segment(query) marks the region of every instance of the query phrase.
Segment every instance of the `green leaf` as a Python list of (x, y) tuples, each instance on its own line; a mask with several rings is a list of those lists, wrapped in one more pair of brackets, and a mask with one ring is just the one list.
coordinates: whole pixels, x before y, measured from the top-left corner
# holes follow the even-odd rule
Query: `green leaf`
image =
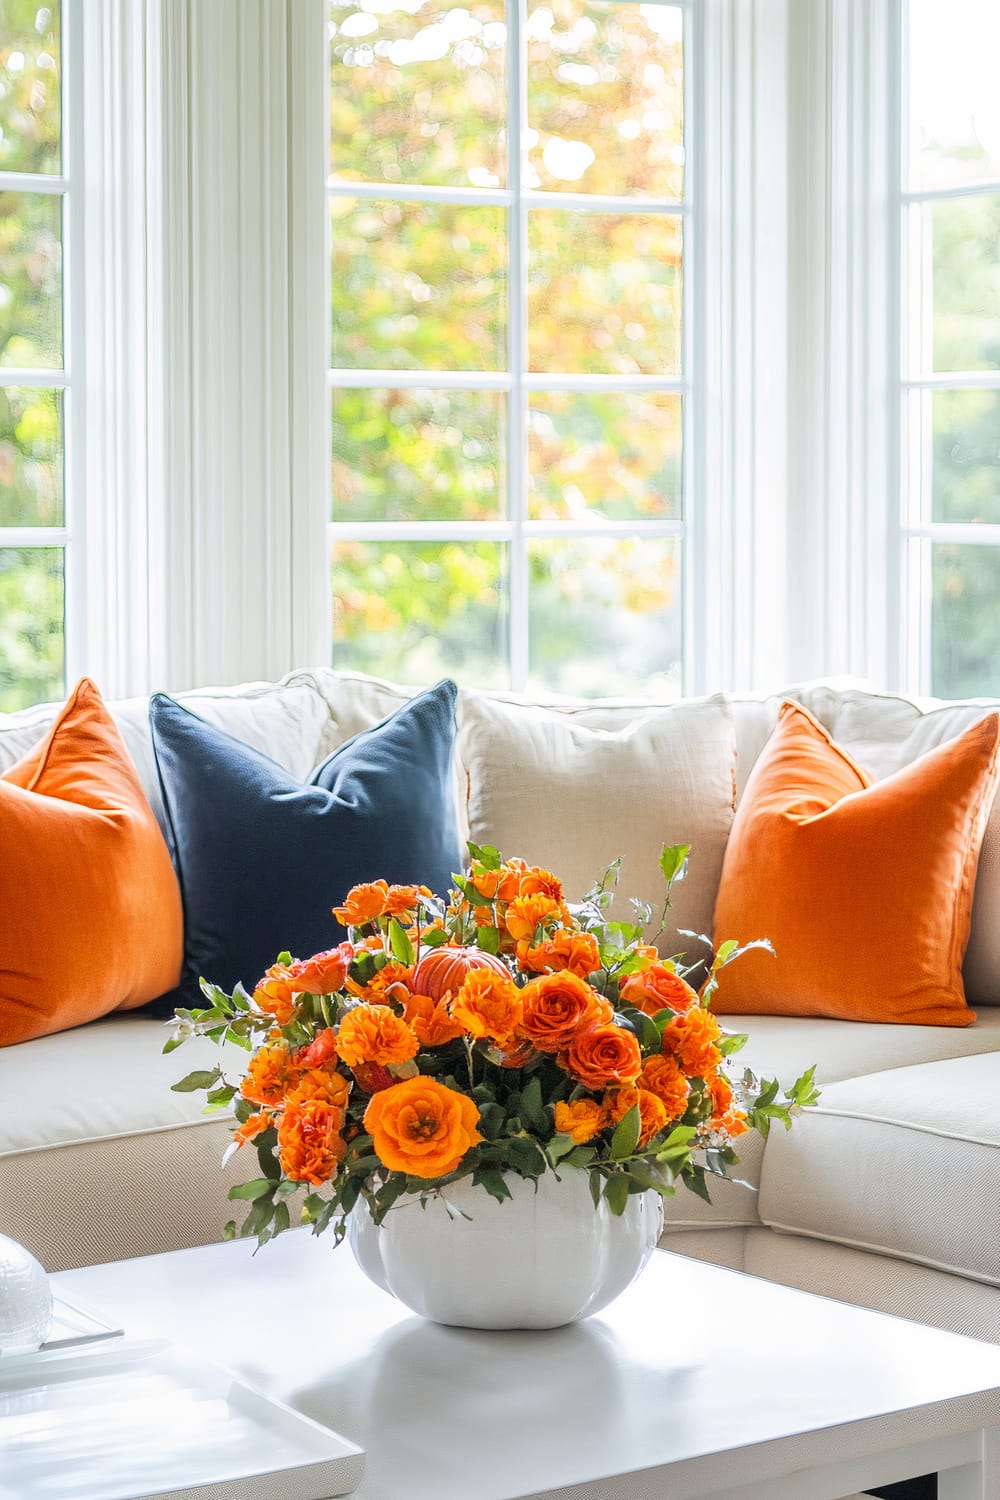
[(483, 1187), (493, 1198), (502, 1203), (506, 1199), (510, 1199), (512, 1195), (501, 1172), (491, 1167), (480, 1167), (473, 1175), (473, 1182)]
[(436, 948), (445, 944), (448, 940), (447, 934), (439, 928), (431, 928), (421, 934), (421, 946), (427, 948)]
[(578, 1145), (564, 1157), (565, 1164), (578, 1169), (583, 1169), (589, 1167), (596, 1157), (596, 1149), (591, 1145)]
[(162, 1054), (168, 1054), (172, 1052), (182, 1045), (185, 1041), (189, 1039), (187, 1035), (174, 1035), (167, 1040), (162, 1049)]
[(497, 928), (490, 926), (477, 927), (476, 934), (476, 944), (483, 951), (495, 955), (500, 952), (500, 934)]
[(535, 1074), (521, 1092), (519, 1103), (519, 1116), (526, 1129), (542, 1134), (547, 1134), (550, 1127), (548, 1118), (542, 1100), (541, 1080)]
[(473, 907), (490, 907), (492, 903), (491, 899), (483, 896), (477, 891), (472, 881), (461, 875), (454, 875), (454, 880), (457, 888)]
[(604, 1186), (603, 1195), (612, 1214), (619, 1217), (624, 1211), (629, 1194), (629, 1179), (624, 1173), (616, 1173), (608, 1178)]
[(273, 1219), (273, 1233), (277, 1235), (290, 1227), (290, 1218), (289, 1209), (287, 1203), (283, 1201), (279, 1201), (275, 1207)]
[(499, 852), (495, 847), (487, 845), (481, 846), (469, 840), (467, 845), (471, 858), (482, 866), (484, 870), (489, 871), (500, 870), (502, 860)]
[(690, 843), (671, 846), (663, 846), (660, 857), (660, 868), (668, 884), (678, 878), (682, 878), (683, 869), (691, 848)]
[(315, 1221), (328, 1205), (326, 1200), (318, 1194), (309, 1193), (303, 1202), (301, 1209), (301, 1218), (303, 1223), (311, 1223)]
[(171, 1086), (171, 1090), (177, 1092), (191, 1092), (203, 1089), (211, 1089), (221, 1078), (221, 1069), (217, 1067), (211, 1070), (197, 1070), (190, 1073), (178, 1082)]
[(601, 1198), (604, 1179), (600, 1171), (592, 1169), (589, 1174), (589, 1186), (591, 1195), (595, 1208), (598, 1206)]
[(748, 1034), (728, 1034), (720, 1037), (716, 1042), (716, 1047), (722, 1056), (730, 1056), (742, 1049), (748, 1040)]
[(222, 1232), (222, 1237), (223, 1241), (230, 1241), (236, 1238), (237, 1226), (235, 1220), (230, 1220), (224, 1226)]
[(629, 1109), (619, 1122), (612, 1137), (610, 1150), (612, 1159), (617, 1161), (630, 1156), (635, 1152), (641, 1131), (641, 1119), (639, 1107), (636, 1103)]
[(553, 1136), (546, 1148), (550, 1160), (554, 1166), (562, 1159), (567, 1157), (574, 1151), (576, 1144), (572, 1135), (568, 1133), (560, 1133)]
[(234, 1185), (229, 1189), (228, 1196), (229, 1200), (255, 1200), (272, 1193), (274, 1186), (273, 1181), (266, 1178), (254, 1180), (244, 1183)]
[(635, 1034), (643, 1051), (660, 1053), (662, 1047), (662, 1034), (653, 1017), (633, 1007), (624, 1007), (619, 1014), (626, 1018)]
[(210, 1105), (220, 1106), (229, 1104), (235, 1096), (236, 1092), (235, 1086), (223, 1084), (208, 1093), (207, 1102)]
[(413, 944), (397, 918), (391, 917), (389, 924), (389, 930), (390, 946), (394, 957), (401, 963), (408, 966), (413, 963), (416, 955)]

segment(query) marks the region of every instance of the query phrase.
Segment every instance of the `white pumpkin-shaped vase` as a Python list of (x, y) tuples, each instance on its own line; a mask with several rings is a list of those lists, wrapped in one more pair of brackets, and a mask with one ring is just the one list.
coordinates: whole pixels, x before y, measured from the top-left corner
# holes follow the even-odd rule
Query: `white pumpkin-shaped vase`
[(47, 1275), (38, 1261), (22, 1244), (0, 1234), (0, 1350), (35, 1349), (48, 1337), (52, 1314), (52, 1297)]
[(454, 1213), (436, 1196), (421, 1210), (419, 1195), (401, 1198), (377, 1227), (362, 1200), (348, 1220), (348, 1238), (358, 1263), (368, 1277), (419, 1315), (443, 1324), (484, 1329), (554, 1328), (597, 1312), (624, 1291), (646, 1265), (663, 1227), (662, 1199), (653, 1191), (628, 1197), (623, 1215), (613, 1216), (603, 1199), (595, 1209), (586, 1172), (567, 1168), (560, 1173), (546, 1172), (535, 1182), (510, 1174), (504, 1178), (513, 1197), (501, 1203), (466, 1178), (441, 1190)]

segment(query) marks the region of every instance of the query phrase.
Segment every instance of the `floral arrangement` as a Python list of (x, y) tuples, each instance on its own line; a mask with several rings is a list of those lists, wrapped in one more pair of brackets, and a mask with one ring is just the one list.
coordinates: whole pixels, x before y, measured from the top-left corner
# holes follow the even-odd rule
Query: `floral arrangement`
[[(235, 1043), (251, 1054), (241, 1077), (228, 1077), (222, 1067), (190, 1073), (175, 1090), (207, 1089), (209, 1110), (233, 1110), (236, 1122), (230, 1153), (253, 1142), (262, 1175), (230, 1189), (229, 1197), (251, 1205), (239, 1232), (265, 1241), (290, 1225), (293, 1198), (299, 1220), (344, 1236), (346, 1214), (363, 1198), (377, 1224), (404, 1195), (445, 1195), (449, 1183), (468, 1177), (499, 1201), (510, 1196), (504, 1176), (586, 1171), (594, 1201), (621, 1215), (629, 1194), (650, 1190), (670, 1196), (677, 1180), (707, 1199), (709, 1174), (725, 1175), (739, 1160), (732, 1143), (751, 1128), (763, 1133), (817, 1098), (810, 1069), (780, 1100), (777, 1081), (762, 1084), (748, 1071), (732, 1079), (725, 1065), (746, 1038), (723, 1033), (709, 1006), (721, 969), (746, 949), (728, 941), (703, 965), (700, 991), (689, 982), (694, 973), (643, 940), (653, 912), (634, 901), (634, 923), (608, 920), (618, 865), (575, 906), (569, 906), (555, 874), (470, 843), (471, 864), (445, 900), (420, 887), (377, 882), (356, 886), (333, 913), (348, 930), (348, 941), (301, 961), (283, 952), (251, 993), (239, 985), (231, 995), (202, 979), (205, 1008), (177, 1010), (168, 1052), (195, 1034)], [(660, 861), (667, 887), (660, 932), (689, 847), (665, 847)]]

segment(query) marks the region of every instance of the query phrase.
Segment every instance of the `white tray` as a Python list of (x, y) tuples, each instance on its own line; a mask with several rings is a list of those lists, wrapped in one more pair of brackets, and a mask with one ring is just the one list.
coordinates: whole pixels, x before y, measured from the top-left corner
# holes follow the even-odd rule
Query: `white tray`
[(321, 1425), (248, 1388), (223, 1369), (175, 1351), (166, 1342), (121, 1340), (102, 1345), (64, 1348), (11, 1357), (0, 1366), (0, 1500), (228, 1500), (325, 1500), (350, 1493), (360, 1483), (364, 1468), (364, 1451)]

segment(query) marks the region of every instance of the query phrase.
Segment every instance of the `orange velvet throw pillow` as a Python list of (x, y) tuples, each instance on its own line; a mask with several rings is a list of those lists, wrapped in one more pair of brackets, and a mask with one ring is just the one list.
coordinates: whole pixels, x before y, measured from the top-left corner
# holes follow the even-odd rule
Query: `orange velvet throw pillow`
[(976, 1019), (965, 1000), (961, 966), (968, 937), (978, 854), (997, 783), (1000, 719), (996, 713), (883, 780), (875, 783), (804, 708), (786, 701), (774, 732), (753, 768), (736, 813), (724, 861), (714, 919), (715, 940), (769, 938), (776, 954), (752, 950), (722, 971), (714, 1008), (721, 1013), (810, 1015), (862, 1021), (964, 1026)]
[(44, 741), (0, 778), (0, 1046), (72, 1027), (114, 1010), (137, 1007), (173, 988), (179, 978), (183, 945), (181, 896), (166, 844), (119, 733), (95, 686), (84, 678), (73, 693)]

